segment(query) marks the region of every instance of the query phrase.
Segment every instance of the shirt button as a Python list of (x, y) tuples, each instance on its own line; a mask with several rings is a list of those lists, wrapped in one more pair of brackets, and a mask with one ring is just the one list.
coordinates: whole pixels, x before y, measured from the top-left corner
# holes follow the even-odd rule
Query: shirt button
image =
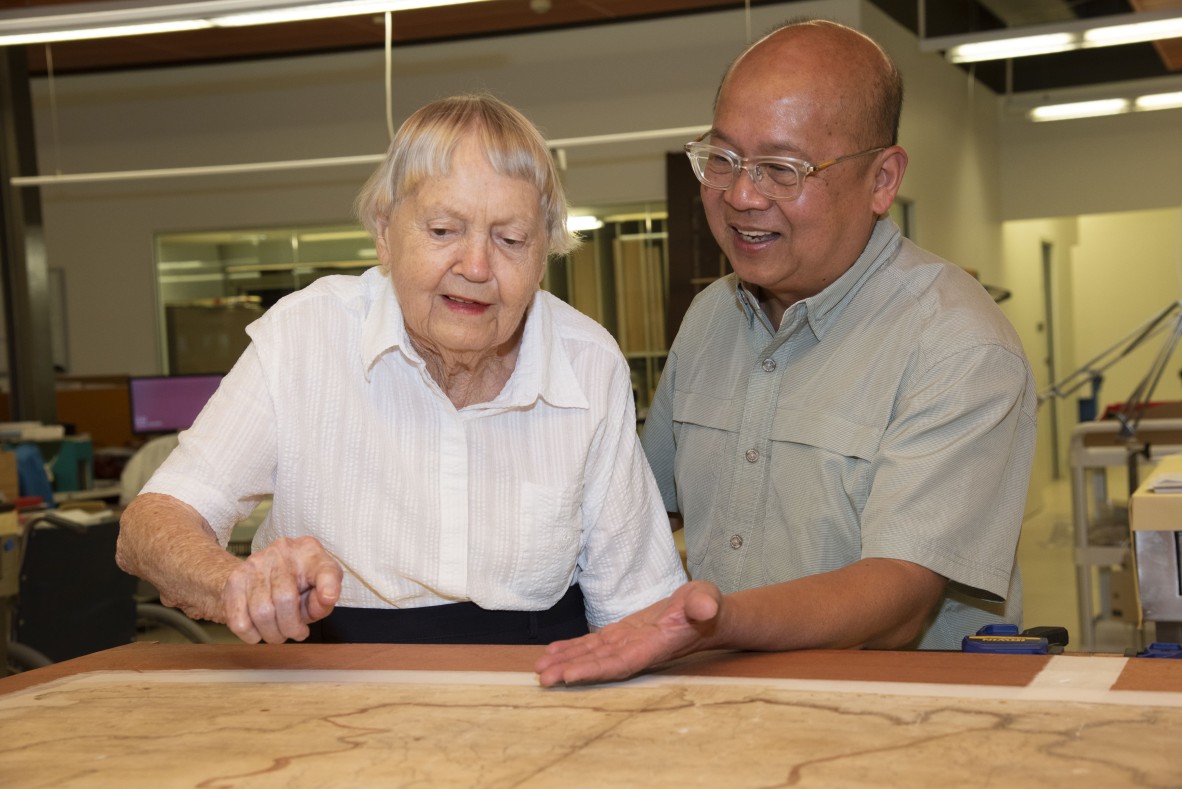
[(729, 543), (732, 548), (737, 550), (742, 547), (743, 543), (743, 538), (739, 535), (733, 535), (730, 539)]
[(750, 449), (745, 452), (745, 456), (746, 460), (750, 463), (754, 463), (759, 460), (760, 454), (756, 449)]
[(775, 371), (777, 367), (777, 363), (774, 359), (768, 358), (763, 361), (761, 366), (764, 371), (769, 373)]

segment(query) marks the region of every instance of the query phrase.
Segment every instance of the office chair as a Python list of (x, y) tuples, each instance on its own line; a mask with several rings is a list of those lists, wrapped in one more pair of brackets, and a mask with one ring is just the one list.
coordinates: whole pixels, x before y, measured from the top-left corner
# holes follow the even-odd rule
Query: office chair
[(116, 565), (114, 557), (119, 522), (113, 517), (85, 525), (55, 514), (46, 513), (31, 520), (24, 526), (19, 582), (11, 640), (18, 657), (30, 648), (54, 663), (134, 641), (136, 630), (135, 578), (125, 573)]
[(54, 513), (45, 513), (28, 522), (23, 529), (19, 582), (8, 652), (10, 668), (18, 670), (30, 669), (133, 642), (142, 626), (160, 625), (172, 628), (194, 643), (211, 643), (211, 639), (201, 626), (177, 611), (154, 603), (136, 601), (137, 579), (121, 570), (114, 560), (119, 520), (114, 516), (84, 524)]

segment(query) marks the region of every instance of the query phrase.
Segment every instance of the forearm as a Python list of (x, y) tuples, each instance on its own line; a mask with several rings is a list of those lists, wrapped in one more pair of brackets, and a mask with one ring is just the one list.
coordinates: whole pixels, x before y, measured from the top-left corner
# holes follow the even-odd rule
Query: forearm
[(120, 568), (152, 583), (160, 591), (162, 603), (179, 608), (191, 617), (219, 622), (225, 621), (222, 593), (228, 577), (241, 562), (221, 547), (208, 523), (196, 510), (173, 497), (161, 494), (142, 494), (132, 501), (121, 516), (116, 558)]
[(716, 630), (706, 648), (730, 648), (771, 651), (817, 648), (902, 648), (916, 639), (940, 600), (947, 580), (929, 570), (908, 562), (885, 559), (865, 559), (840, 569), (770, 586), (746, 590), (723, 596)]

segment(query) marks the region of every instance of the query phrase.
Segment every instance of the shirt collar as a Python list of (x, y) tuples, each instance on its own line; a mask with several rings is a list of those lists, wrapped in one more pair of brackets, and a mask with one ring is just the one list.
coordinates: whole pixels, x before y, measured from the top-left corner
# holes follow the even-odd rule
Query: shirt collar
[(556, 325), (551, 295), (539, 290), (534, 296), (526, 315), (526, 322), (514, 371), (502, 392), (489, 406), (526, 407), (541, 399), (555, 407), (586, 408), (590, 406), (563, 347)]
[[(555, 331), (554, 318), (548, 298), (542, 291), (537, 291), (526, 313), (526, 322), (514, 371), (499, 395), (492, 402), (480, 404), (474, 408), (526, 408), (541, 398), (554, 407), (588, 408), (589, 404)], [(382, 270), (376, 267), (362, 274), (367, 293), (368, 310), (363, 320), (361, 345), (361, 360), (367, 381), (371, 379), (373, 369), (383, 356), (395, 350), (427, 376), (423, 360), (411, 343), (405, 327), (403, 315), (391, 282)]]
[[(896, 224), (888, 218), (882, 218), (876, 223), (869, 241), (858, 258), (848, 270), (821, 292), (803, 300), (786, 311), (782, 326), (790, 323), (789, 314), (795, 309), (804, 309), (811, 329), (817, 339), (821, 339), (840, 313), (840, 307), (851, 299), (871, 275), (894, 256), (901, 239), (901, 234)], [(777, 327), (773, 327), (759, 304), (758, 294), (740, 281), (736, 292), (751, 328), (759, 321), (773, 334), (777, 333)]]
[(408, 360), (421, 365), (422, 361), (410, 343), (405, 331), (402, 313), (389, 278), (384, 269), (375, 266), (361, 275), (366, 298), (367, 309), (363, 321), (360, 347), (361, 361), (366, 379), (370, 381), (373, 368), (384, 355), (393, 350), (401, 350)]

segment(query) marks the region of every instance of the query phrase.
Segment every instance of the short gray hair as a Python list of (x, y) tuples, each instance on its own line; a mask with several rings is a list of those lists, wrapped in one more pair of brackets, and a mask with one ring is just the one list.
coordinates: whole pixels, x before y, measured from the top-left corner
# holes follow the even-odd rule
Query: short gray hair
[(481, 94), (454, 96), (429, 103), (412, 114), (400, 127), (389, 147), (385, 158), (365, 184), (353, 205), (356, 216), (372, 237), (377, 237), (380, 222), (425, 179), (447, 174), (456, 148), (468, 133), (478, 135), (481, 148), (495, 171), (502, 175), (523, 179), (535, 186), (540, 194), (540, 205), (548, 235), (548, 252), (555, 255), (566, 254), (578, 244), (567, 228), (567, 203), (553, 158), (542, 135), (522, 113), (493, 96)]

